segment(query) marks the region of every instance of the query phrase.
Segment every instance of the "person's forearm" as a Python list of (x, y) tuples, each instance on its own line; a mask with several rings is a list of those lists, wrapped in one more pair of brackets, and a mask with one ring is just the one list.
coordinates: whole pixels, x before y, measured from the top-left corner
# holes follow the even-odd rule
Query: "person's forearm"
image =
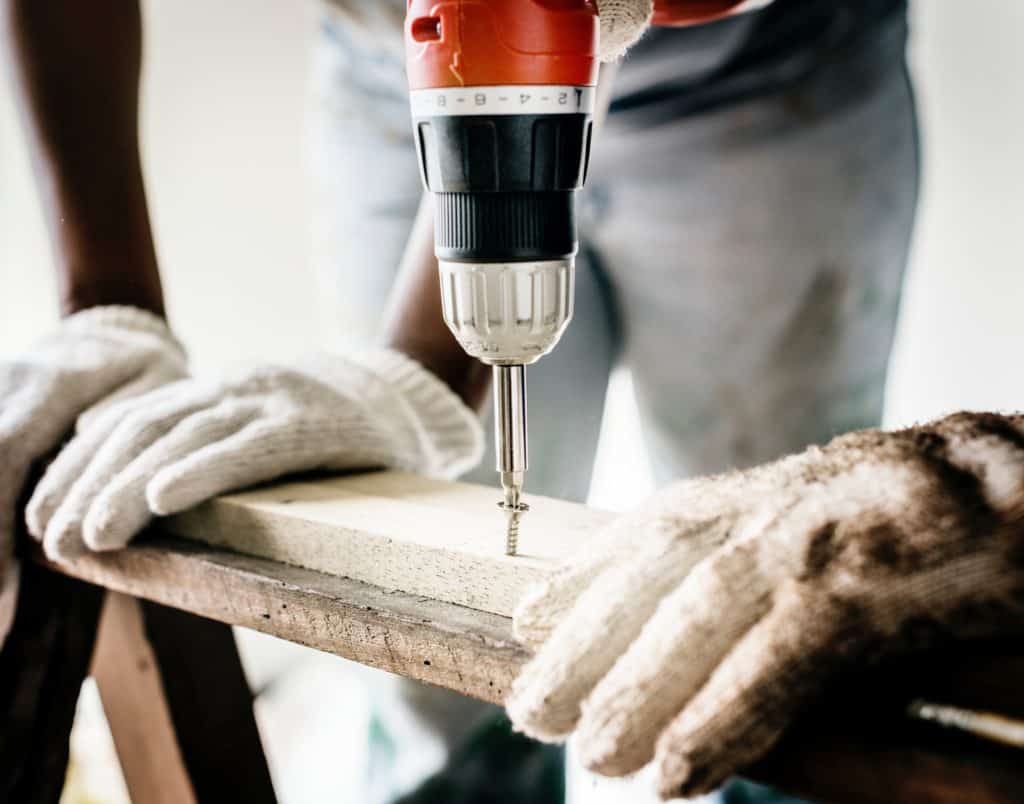
[(445, 382), (470, 406), (476, 408), (482, 404), (490, 387), (491, 373), (490, 368), (465, 353), (443, 321), (437, 263), (433, 249), (433, 211), (430, 195), (425, 194), (405, 251), (397, 280), (391, 294), (384, 320), (384, 337), (387, 345), (410, 356)]
[(66, 313), (101, 304), (129, 304), (163, 315), (164, 307), (141, 170), (138, 140), (138, 97), (141, 56), (141, 16), (137, 0), (93, 0), (87, 4), (70, 0), (1, 0), (3, 45), (0, 49), (10, 53), (11, 76), (20, 107), (56, 261), (62, 309)]

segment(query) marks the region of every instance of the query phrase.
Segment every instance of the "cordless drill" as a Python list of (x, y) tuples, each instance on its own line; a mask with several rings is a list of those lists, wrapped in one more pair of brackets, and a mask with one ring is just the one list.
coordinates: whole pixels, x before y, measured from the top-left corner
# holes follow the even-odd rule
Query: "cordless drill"
[[(506, 553), (516, 554), (520, 516), (528, 509), (521, 495), (528, 462), (527, 439), (526, 367), (554, 349), (573, 314), (574, 260), (578, 247), (575, 218), (575, 195), (585, 181), (591, 147), (598, 66), (599, 24), (595, 0), (409, 0), (405, 28), (407, 67), (415, 140), (424, 185), (434, 195), (435, 237), (444, 320), (466, 352), (493, 367), (497, 466), (504, 494), (500, 506), (508, 516)], [(711, 20), (765, 0), (657, 0), (653, 22), (664, 25), (684, 25)]]

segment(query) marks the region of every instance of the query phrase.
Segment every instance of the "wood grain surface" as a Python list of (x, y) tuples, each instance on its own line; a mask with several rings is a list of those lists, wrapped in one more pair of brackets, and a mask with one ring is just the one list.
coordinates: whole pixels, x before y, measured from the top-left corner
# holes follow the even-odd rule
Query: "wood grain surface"
[(156, 658), (144, 632), (144, 623), (138, 600), (128, 595), (110, 593), (106, 597), (90, 673), (97, 684), (127, 788), (132, 801), (150, 804), (196, 804), (197, 800), (175, 735)]
[(497, 507), (498, 492), (488, 487), (437, 480), (396, 472), (379, 472), (338, 477), (301, 480), (218, 498), (195, 509), (157, 523), (162, 532), (247, 554), (369, 583), (376, 586), (508, 616), (526, 587), (544, 577), (559, 560), (586, 546), (598, 528), (612, 516), (582, 505), (531, 495), (528, 499), (531, 509), (522, 521), (519, 556), (504, 556), (504, 517)]
[[(510, 618), (400, 592), (388, 591), (364, 583), (171, 538), (145, 538), (121, 552), (83, 556), (68, 565), (48, 567), (103, 587), (233, 625), (243, 626), (397, 674), (438, 685), (483, 700), (500, 703), (528, 652), (513, 639)], [(35, 560), (47, 563), (38, 552)]]

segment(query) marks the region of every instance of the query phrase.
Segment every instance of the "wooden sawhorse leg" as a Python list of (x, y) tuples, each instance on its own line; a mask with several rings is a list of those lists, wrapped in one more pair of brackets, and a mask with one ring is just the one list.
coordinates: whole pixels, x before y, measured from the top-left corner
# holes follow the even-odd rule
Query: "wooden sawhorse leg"
[(0, 656), (0, 800), (31, 804), (57, 804), (63, 787), (69, 752), (68, 741), (81, 683), (93, 667), (134, 804), (239, 801), (260, 804), (276, 802), (253, 713), (252, 700), (230, 627), (176, 610), (110, 593), (105, 607), (103, 589), (57, 574), (26, 560), (23, 568), (16, 619)]

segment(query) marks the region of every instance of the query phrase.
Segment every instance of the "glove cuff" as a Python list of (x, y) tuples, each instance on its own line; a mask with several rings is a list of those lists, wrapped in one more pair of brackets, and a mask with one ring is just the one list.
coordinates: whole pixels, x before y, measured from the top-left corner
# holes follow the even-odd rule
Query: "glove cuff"
[(115, 329), (159, 336), (184, 354), (184, 347), (175, 337), (164, 319), (143, 309), (125, 305), (109, 305), (89, 308), (71, 315), (64, 320), (63, 326), (71, 331), (80, 332), (93, 332), (99, 329)]
[(598, 0), (600, 27), (599, 59), (603, 62), (614, 62), (623, 56), (630, 47), (638, 41), (649, 26), (653, 15), (653, 0)]
[(455, 478), (477, 465), (482, 458), (484, 449), (483, 431), (478, 416), (442, 381), (416, 361), (401, 353), (390, 349), (377, 349), (354, 356), (354, 361), (388, 384), (405, 403), (409, 418), (418, 438), (420, 449), (415, 461), (399, 459), (401, 463), (411, 464), (403, 467), (431, 475)]

